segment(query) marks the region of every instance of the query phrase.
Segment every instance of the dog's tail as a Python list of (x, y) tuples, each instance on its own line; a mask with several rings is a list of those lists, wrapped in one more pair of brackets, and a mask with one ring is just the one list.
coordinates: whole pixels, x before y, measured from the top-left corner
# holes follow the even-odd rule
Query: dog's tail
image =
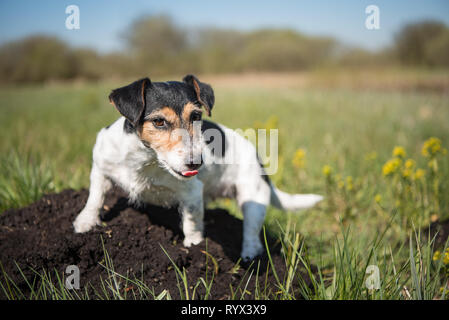
[(290, 194), (282, 191), (278, 189), (270, 182), (271, 193), (270, 204), (279, 209), (295, 211), (312, 207), (323, 199), (322, 195), (312, 194)]
[(315, 194), (292, 194), (284, 192), (280, 190), (272, 183), (263, 166), (258, 156), (259, 163), (262, 173), (261, 177), (269, 186), (271, 191), (270, 196), (270, 204), (275, 207), (282, 210), (297, 211), (303, 209), (311, 208), (323, 199), (323, 196)]

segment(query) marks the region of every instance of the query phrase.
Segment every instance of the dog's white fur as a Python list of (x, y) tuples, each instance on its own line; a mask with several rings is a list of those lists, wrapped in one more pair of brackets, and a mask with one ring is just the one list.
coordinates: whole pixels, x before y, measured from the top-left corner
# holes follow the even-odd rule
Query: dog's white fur
[(235, 198), (243, 213), (243, 241), (241, 255), (243, 259), (252, 259), (263, 251), (259, 236), (265, 216), (268, 203), (285, 210), (297, 210), (311, 207), (321, 200), (321, 196), (313, 194), (292, 195), (281, 191), (262, 178), (263, 170), (258, 162), (255, 148), (249, 141), (226, 127), (219, 125), (222, 130), (226, 132), (227, 142), (239, 159), (234, 163), (223, 164), (207, 147), (203, 148), (203, 164), (197, 176), (186, 178), (180, 177), (166, 162), (159, 158), (154, 150), (145, 146), (136, 134), (129, 134), (123, 130), (125, 118), (121, 117), (108, 128), (104, 128), (98, 133), (96, 143), (93, 149), (93, 163), (90, 178), (91, 182), (88, 201), (74, 222), (75, 232), (87, 232), (100, 222), (99, 215), (104, 202), (105, 193), (111, 188), (113, 181), (129, 193), (130, 200), (168, 207), (178, 206), (182, 219), (182, 227), (185, 237), (183, 244), (187, 247), (200, 243), (203, 239), (203, 225), (204, 205), (213, 199), (222, 197)]

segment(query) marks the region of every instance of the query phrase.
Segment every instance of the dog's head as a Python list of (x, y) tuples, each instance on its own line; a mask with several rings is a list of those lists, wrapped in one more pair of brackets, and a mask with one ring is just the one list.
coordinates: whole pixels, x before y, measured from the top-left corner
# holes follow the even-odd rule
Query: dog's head
[(126, 86), (113, 90), (109, 97), (110, 101), (127, 120), (129, 124), (133, 127), (145, 146), (154, 150), (161, 165), (174, 176), (182, 180), (197, 174), (202, 162), (201, 122), (203, 107), (210, 117), (214, 101), (214, 93), (210, 85), (200, 82), (194, 75), (186, 75), (181, 83), (177, 81), (163, 82), (151, 82), (148, 77), (134, 82)]

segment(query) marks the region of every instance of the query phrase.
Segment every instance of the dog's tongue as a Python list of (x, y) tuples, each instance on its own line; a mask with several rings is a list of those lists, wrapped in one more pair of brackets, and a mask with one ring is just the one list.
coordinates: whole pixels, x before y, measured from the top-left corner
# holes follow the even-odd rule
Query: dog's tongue
[(184, 171), (183, 170), (182, 175), (186, 177), (194, 176), (198, 174), (198, 170), (193, 170), (189, 171)]

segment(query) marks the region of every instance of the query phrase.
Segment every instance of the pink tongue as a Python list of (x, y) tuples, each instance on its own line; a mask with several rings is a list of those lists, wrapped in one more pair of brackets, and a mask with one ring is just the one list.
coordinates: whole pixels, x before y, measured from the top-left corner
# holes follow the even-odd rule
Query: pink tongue
[(194, 176), (197, 174), (198, 174), (198, 170), (193, 170), (191, 171), (184, 171), (183, 170), (182, 175), (187, 177)]

